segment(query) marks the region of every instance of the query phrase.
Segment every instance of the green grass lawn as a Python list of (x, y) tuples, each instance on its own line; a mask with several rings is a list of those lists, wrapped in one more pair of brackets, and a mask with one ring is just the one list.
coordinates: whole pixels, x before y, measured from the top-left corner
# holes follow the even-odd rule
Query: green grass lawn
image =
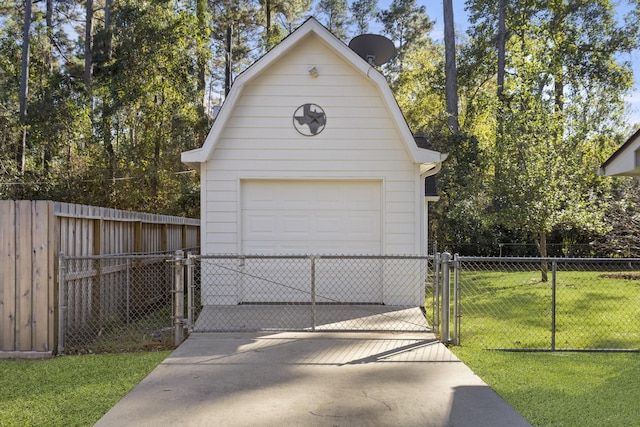
[(532, 424), (536, 426), (565, 426), (595, 427), (640, 426), (640, 414), (638, 407), (640, 400), (640, 353), (516, 352), (489, 351), (461, 346), (452, 348), (453, 352)]
[[(487, 350), (493, 348), (526, 349), (547, 349), (551, 348), (552, 300), (551, 271), (548, 282), (541, 282), (541, 273), (530, 265), (507, 265), (512, 271), (492, 271), (479, 264), (475, 272), (472, 264), (467, 264), (469, 269), (460, 271), (460, 346), (451, 347), (452, 351), (499, 394), (535, 426), (640, 426), (640, 353), (620, 352), (514, 352)], [(640, 349), (640, 280), (633, 274), (604, 271), (558, 271), (556, 281), (556, 317), (555, 344), (557, 349)]]
[(91, 426), (123, 397), (170, 353), (169, 351), (121, 354), (108, 354), (60, 357), (47, 360), (0, 360), (0, 426)]
[[(484, 348), (525, 348), (550, 349), (552, 341), (552, 292), (551, 273), (548, 282), (540, 282), (540, 271), (507, 272), (503, 271), (464, 271), (460, 272), (460, 343), (465, 346)], [(609, 272), (585, 271), (559, 271), (556, 280), (555, 343), (556, 349), (640, 349), (640, 328), (636, 325), (640, 315), (640, 280), (630, 280)]]

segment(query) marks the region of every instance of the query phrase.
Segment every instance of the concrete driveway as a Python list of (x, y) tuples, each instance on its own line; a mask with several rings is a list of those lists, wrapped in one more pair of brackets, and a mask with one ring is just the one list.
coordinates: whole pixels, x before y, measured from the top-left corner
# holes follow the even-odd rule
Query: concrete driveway
[(354, 333), (306, 332), (262, 333), (239, 332), (235, 333), (194, 333), (148, 376), (101, 419), (96, 426), (366, 426), (504, 426), (514, 427), (531, 425), (429, 333)]

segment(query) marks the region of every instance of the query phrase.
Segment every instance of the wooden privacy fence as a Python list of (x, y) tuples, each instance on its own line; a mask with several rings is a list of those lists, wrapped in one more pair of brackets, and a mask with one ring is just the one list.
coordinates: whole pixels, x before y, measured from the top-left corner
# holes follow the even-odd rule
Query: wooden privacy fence
[(47, 201), (22, 201), (0, 200), (0, 357), (50, 357), (55, 349), (57, 328), (58, 256), (62, 253), (67, 256), (92, 256), (113, 254), (166, 252), (180, 249), (195, 248), (199, 246), (199, 220), (163, 215), (158, 215)]

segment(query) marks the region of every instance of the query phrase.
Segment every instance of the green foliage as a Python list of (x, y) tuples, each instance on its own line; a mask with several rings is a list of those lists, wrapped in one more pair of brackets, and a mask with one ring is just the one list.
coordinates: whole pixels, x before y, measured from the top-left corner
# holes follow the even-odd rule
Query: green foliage
[(355, 25), (357, 35), (367, 33), (369, 30), (369, 24), (374, 20), (378, 13), (376, 0), (355, 0), (349, 4), (349, 10), (352, 16), (352, 20)]
[(204, 122), (198, 107), (197, 76), (198, 64), (192, 48), (197, 45), (191, 30), (196, 23), (195, 17), (186, 11), (175, 11), (161, 3), (125, 3), (113, 11), (113, 60), (102, 65), (96, 74), (94, 94), (100, 105), (94, 112), (94, 123), (101, 123), (98, 139), (104, 148), (98, 168), (92, 170), (99, 173), (90, 177), (94, 180), (105, 179), (111, 182), (109, 192), (102, 195), (108, 204), (128, 209), (173, 213), (184, 209), (174, 205), (188, 175), (176, 175), (186, 169), (180, 162), (180, 152), (196, 147), (195, 135)]
[(346, 0), (319, 0), (316, 9), (317, 15), (325, 17), (324, 24), (334, 35), (343, 40), (347, 39), (347, 11), (348, 9)]
[[(465, 39), (458, 36), (458, 86), (460, 135), (452, 135), (447, 125), (443, 47), (428, 37), (434, 23), (416, 0), (394, 0), (381, 12), (371, 0), (351, 2), (317, 2), (323, 23), (343, 38), (350, 31), (366, 32), (375, 19), (398, 48), (398, 57), (383, 67), (412, 131), (425, 133), (433, 148), (450, 154), (437, 178), (441, 201), (431, 207), (432, 239), (469, 245), (493, 244), (507, 240), (554, 239), (595, 243), (604, 251), (615, 251), (603, 236), (615, 232), (615, 240), (628, 245), (633, 231), (613, 232), (635, 222), (628, 219), (640, 211), (630, 184), (596, 176), (594, 171), (629, 134), (624, 121), (624, 97), (632, 86), (632, 74), (624, 55), (637, 46), (640, 15), (636, 9), (620, 23), (609, 0), (560, 2), (508, 2), (506, 13), (507, 37), (507, 63), (503, 97), (497, 97), (497, 1), (469, 0), (467, 6), (471, 24)], [(226, 2), (171, 0), (148, 2), (95, 0), (91, 84), (85, 87), (84, 32), (83, 6), (75, 2), (56, 2), (49, 12), (45, 1), (33, 3), (25, 170), (22, 176), (16, 158), (22, 139), (18, 99), (24, 12), (16, 2), (0, 3), (0, 197), (41, 198), (163, 213), (199, 215), (199, 178), (180, 163), (180, 152), (201, 146), (213, 120), (205, 114), (224, 84), (226, 29), (232, 26), (231, 72), (234, 77), (298, 26), (314, 6), (310, 0), (231, 0)]]
[(590, 240), (591, 245), (596, 249), (607, 256), (624, 257), (640, 257), (640, 242), (637, 237), (640, 233), (640, 194), (638, 181), (634, 179), (617, 178), (612, 180), (612, 189), (606, 197), (606, 208), (602, 226), (606, 232), (602, 233), (593, 233), (587, 236)]
[(479, 201), (455, 198), (455, 204), (472, 204), (487, 227), (511, 230), (536, 239), (544, 256), (546, 235), (567, 236), (559, 230), (571, 230), (593, 235), (607, 232), (604, 217), (607, 196), (613, 181), (596, 176), (595, 171), (617, 145), (626, 130), (623, 120), (624, 98), (631, 88), (630, 65), (619, 60), (621, 54), (634, 47), (637, 39), (632, 26), (622, 26), (616, 23), (613, 6), (607, 1), (558, 2), (549, 4), (518, 2), (508, 4), (506, 12), (507, 39), (506, 50), (506, 75), (503, 96), (499, 100), (496, 80), (497, 70), (497, 53), (495, 41), (497, 36), (498, 2), (467, 1), (471, 24), (468, 32), (469, 38), (459, 52), (459, 77), (461, 113), (461, 130), (477, 138), (481, 155), (487, 166), (474, 177), (485, 184)]
[[(20, 183), (16, 179), (15, 166), (5, 162), (1, 177), (9, 185), (1, 191), (3, 197), (10, 197), (21, 187), (21, 197), (38, 199), (43, 198), (121, 208), (168, 213), (197, 213), (199, 209), (191, 197), (183, 197), (183, 193), (192, 194), (198, 183), (194, 174), (184, 174), (185, 166), (180, 163), (180, 153), (201, 144), (207, 122), (202, 110), (202, 93), (198, 94), (198, 41), (192, 34), (196, 19), (194, 12), (179, 2), (169, 1), (147, 3), (114, 1), (109, 9), (111, 26), (105, 28), (104, 12), (96, 11), (97, 25), (94, 35), (93, 81), (89, 88), (82, 81), (84, 62), (74, 51), (63, 25), (68, 25), (64, 7), (57, 8), (52, 20), (43, 21), (40, 9), (34, 9), (34, 22), (31, 29), (31, 54), (25, 174)], [(12, 89), (5, 92), (16, 97), (19, 68), (18, 52), (14, 47), (15, 55), (0, 64), (4, 69), (12, 69), (13, 79), (0, 79), (0, 84)], [(4, 153), (12, 153), (18, 140), (17, 119), (11, 110), (0, 124), (9, 128), (2, 135), (11, 135), (11, 140), (0, 146)], [(19, 41), (15, 25), (12, 42)], [(9, 15), (6, 22), (14, 22)]]
[(428, 40), (427, 34), (433, 29), (433, 22), (427, 14), (425, 6), (418, 6), (416, 0), (393, 0), (387, 9), (381, 10), (378, 17), (383, 27), (383, 31), (395, 44), (397, 48), (397, 55), (386, 66), (392, 76), (402, 71), (405, 57), (411, 50), (419, 48), (424, 43)]

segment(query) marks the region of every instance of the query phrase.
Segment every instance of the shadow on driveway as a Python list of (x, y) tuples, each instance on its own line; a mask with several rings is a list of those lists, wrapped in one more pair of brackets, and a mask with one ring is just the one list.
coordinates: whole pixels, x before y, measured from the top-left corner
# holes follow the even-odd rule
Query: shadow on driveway
[(235, 333), (194, 333), (145, 379), (98, 422), (96, 426), (147, 426), (170, 425), (201, 426), (488, 426), (531, 426), (525, 420), (429, 333), (371, 333), (289, 332), (272, 334), (239, 332)]

